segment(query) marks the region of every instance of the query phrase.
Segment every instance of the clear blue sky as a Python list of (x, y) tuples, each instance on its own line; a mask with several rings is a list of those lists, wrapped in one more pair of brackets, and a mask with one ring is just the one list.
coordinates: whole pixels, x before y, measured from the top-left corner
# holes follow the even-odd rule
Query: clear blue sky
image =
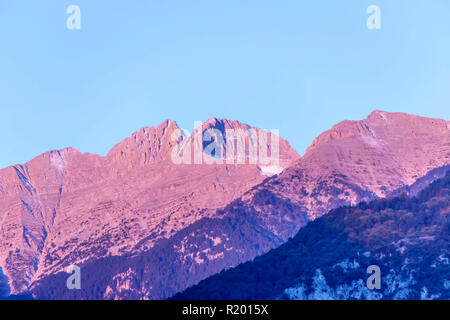
[[(276, 128), (302, 154), (317, 135), (343, 119), (363, 119), (375, 108), (450, 119), (450, 0), (317, 0), (313, 1), (215, 0), (170, 1), (42, 0), (0, 0), (0, 167), (25, 162), (46, 151), (71, 146), (85, 152), (104, 154), (115, 144), (142, 127), (156, 125), (168, 118), (175, 120), (184, 128), (192, 130), (193, 121), (221, 117), (238, 120), (266, 129)], [(81, 7), (81, 30), (70, 31), (66, 27), (66, 9), (71, 3)], [(381, 30), (368, 30), (366, 26), (366, 9), (371, 3), (381, 7)]]

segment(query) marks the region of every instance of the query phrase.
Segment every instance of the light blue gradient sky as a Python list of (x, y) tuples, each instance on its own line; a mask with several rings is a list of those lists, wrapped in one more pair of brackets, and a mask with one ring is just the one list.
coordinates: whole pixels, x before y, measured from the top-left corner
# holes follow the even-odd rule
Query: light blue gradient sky
[[(44, 0), (38, 1), (0, 0), (0, 167), (25, 162), (46, 151), (71, 146), (85, 152), (104, 154), (116, 143), (142, 127), (155, 125), (169, 118), (177, 121), (181, 127), (192, 130), (193, 121), (219, 117), (239, 120), (266, 129), (277, 128), (301, 155), (318, 134), (344, 119), (363, 119), (374, 109), (405, 112), (426, 116), (450, 119), (450, 2), (446, 0), (326, 0), (304, 1), (222, 0), (164, 1)], [(82, 31), (66, 30), (66, 7), (71, 4), (80, 5), (82, 12)], [(371, 4), (380, 5), (382, 12), (382, 29), (374, 32), (366, 28), (366, 8)]]

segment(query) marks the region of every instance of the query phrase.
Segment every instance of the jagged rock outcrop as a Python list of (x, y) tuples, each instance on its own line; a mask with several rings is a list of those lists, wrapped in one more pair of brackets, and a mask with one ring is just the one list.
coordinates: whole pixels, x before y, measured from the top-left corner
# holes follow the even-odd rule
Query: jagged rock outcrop
[[(259, 162), (239, 164), (197, 164), (173, 163), (173, 152), (183, 140), (192, 140), (192, 137), (176, 135), (180, 129), (174, 121), (167, 120), (155, 128), (144, 128), (118, 144), (104, 157), (90, 154), (83, 154), (72, 148), (46, 153), (23, 165), (11, 166), (0, 171), (0, 265), (9, 279), (12, 293), (24, 292), (35, 280), (63, 270), (70, 264), (81, 264), (86, 261), (103, 257), (137, 253), (150, 249), (159, 239), (168, 238), (201, 218), (213, 216), (218, 208), (223, 207), (266, 178), (261, 172)], [(213, 125), (258, 132), (259, 130), (235, 121), (212, 119), (196, 130), (205, 135)], [(274, 139), (279, 142), (280, 166), (287, 166), (299, 157), (286, 141)], [(268, 134), (267, 146), (271, 147), (272, 135)], [(208, 157), (200, 148), (200, 156)], [(244, 154), (248, 156), (249, 145)]]

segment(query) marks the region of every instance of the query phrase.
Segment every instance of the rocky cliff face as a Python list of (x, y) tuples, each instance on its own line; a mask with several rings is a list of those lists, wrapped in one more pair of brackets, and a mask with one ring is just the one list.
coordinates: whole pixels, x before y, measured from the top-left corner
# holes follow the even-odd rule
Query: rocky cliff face
[(312, 219), (339, 205), (352, 204), (375, 197), (382, 197), (403, 186), (410, 185), (433, 169), (450, 163), (450, 121), (432, 119), (399, 113), (375, 111), (365, 119), (360, 121), (343, 121), (319, 136), (308, 149), (305, 155), (292, 166), (275, 179), (270, 188), (274, 193), (279, 194), (304, 207)]
[[(228, 164), (175, 164), (172, 160), (173, 151), (183, 139), (192, 141), (193, 137), (177, 135), (178, 127), (174, 121), (167, 121), (155, 128), (144, 128), (115, 146), (106, 157), (81, 153), (73, 149), (48, 152), (25, 164), (7, 168), (0, 171), (0, 265), (10, 280), (13, 293), (21, 292), (37, 279), (61, 270), (69, 264), (80, 264), (90, 259), (127, 254), (134, 254), (151, 248), (158, 239), (167, 238), (201, 218), (213, 216), (216, 209), (224, 206), (250, 188), (267, 178), (260, 172), (260, 163)], [(299, 157), (286, 141), (279, 139), (279, 152), (282, 157), (280, 166), (287, 166)], [(235, 121), (212, 119), (197, 130), (204, 134), (211, 128), (211, 124), (219, 125), (224, 123), (236, 129), (249, 130), (259, 130)], [(200, 150), (200, 156), (209, 157)]]
[[(224, 156), (232, 146), (218, 134), (234, 127), (246, 131), (253, 129), (237, 122), (213, 119), (204, 124), (204, 128), (213, 128), (208, 137), (220, 148), (210, 148), (202, 143), (201, 149), (208, 155), (202, 160), (211, 164), (195, 164), (195, 147), (198, 143), (195, 132), (189, 136), (178, 135), (174, 122), (168, 122), (155, 129), (144, 129), (118, 145), (104, 158), (91, 155), (82, 155), (73, 150), (43, 155), (26, 165), (6, 169), (0, 172), (0, 189), (10, 192), (0, 202), (3, 213), (1, 223), (3, 236), (0, 262), (5, 274), (12, 279), (12, 286), (18, 292), (28, 287), (39, 298), (154, 299), (166, 298), (217, 272), (253, 258), (285, 242), (308, 222), (339, 206), (367, 201), (386, 195), (399, 188), (410, 184), (434, 168), (449, 164), (450, 148), (449, 122), (404, 114), (375, 111), (367, 119), (359, 121), (344, 121), (318, 137), (301, 159), (284, 140), (279, 141), (279, 163), (274, 165), (266, 161), (251, 162), (254, 154), (250, 151), (244, 153), (245, 164), (227, 164)], [(66, 289), (64, 268), (71, 264), (81, 265), (84, 280), (82, 290), (70, 291)], [(173, 165), (173, 140), (169, 136), (192, 147), (193, 153), (183, 158), (187, 149), (180, 148), (180, 165)], [(270, 154), (273, 146), (272, 134), (263, 139)], [(255, 144), (254, 134), (242, 137), (251, 146)], [(231, 142), (237, 151), (237, 142)], [(79, 159), (73, 163), (66, 160)]]

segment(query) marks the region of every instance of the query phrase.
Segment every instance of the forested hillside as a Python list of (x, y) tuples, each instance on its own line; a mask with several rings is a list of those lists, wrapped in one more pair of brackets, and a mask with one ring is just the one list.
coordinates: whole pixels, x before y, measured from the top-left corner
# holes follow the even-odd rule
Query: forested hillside
[[(450, 267), (449, 263), (450, 217), (450, 172), (445, 177), (435, 181), (412, 199), (405, 194), (392, 199), (381, 199), (351, 207), (341, 207), (307, 225), (292, 239), (280, 247), (254, 260), (211, 277), (175, 296), (174, 299), (450, 299)], [(370, 275), (365, 272), (369, 265), (378, 265), (381, 269), (381, 290), (369, 290), (366, 285), (366, 280)]]

